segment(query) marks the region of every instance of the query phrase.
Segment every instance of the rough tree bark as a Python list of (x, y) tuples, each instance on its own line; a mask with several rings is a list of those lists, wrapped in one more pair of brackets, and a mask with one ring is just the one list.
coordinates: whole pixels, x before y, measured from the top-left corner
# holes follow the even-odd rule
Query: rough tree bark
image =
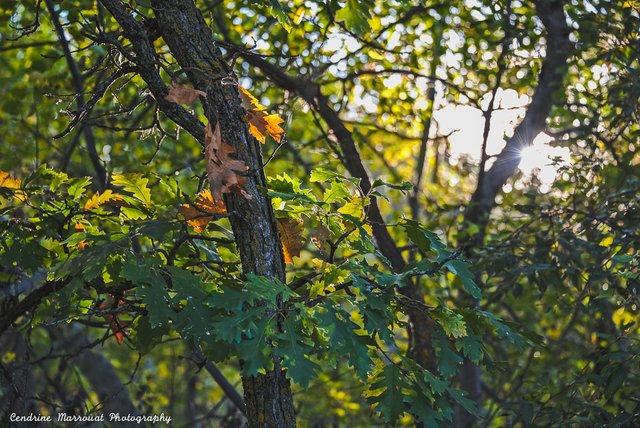
[[(212, 126), (219, 122), (224, 140), (236, 149), (236, 157), (244, 161), (253, 173), (248, 176), (245, 189), (252, 199), (231, 195), (225, 197), (244, 273), (250, 272), (285, 281), (285, 269), (280, 241), (270, 200), (259, 189), (267, 185), (263, 170), (260, 145), (248, 132), (245, 113), (241, 105), (236, 87), (232, 84), (223, 84), (222, 78), (234, 79), (233, 71), (225, 63), (210, 31), (196, 5), (190, 0), (162, 0), (151, 3), (160, 33), (169, 47), (175, 59), (185, 72), (195, 88), (206, 91), (207, 95), (204, 105), (205, 113)], [(262, 375), (242, 377), (247, 415), (250, 427), (293, 427), (296, 423), (290, 383), (277, 359), (274, 363), (274, 370)], [(156, 67), (155, 53), (142, 24), (134, 19), (120, 0), (101, 0), (121, 25), (136, 54), (136, 64), (145, 72), (140, 74), (147, 82), (163, 110), (163, 99), (167, 89), (160, 80)], [(181, 111), (177, 117), (191, 127), (188, 132), (200, 137), (201, 129), (192, 118)]]

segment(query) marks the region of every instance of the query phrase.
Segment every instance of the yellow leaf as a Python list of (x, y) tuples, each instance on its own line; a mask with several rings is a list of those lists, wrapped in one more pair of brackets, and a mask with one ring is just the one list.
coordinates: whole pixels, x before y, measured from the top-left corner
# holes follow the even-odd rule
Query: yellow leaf
[(303, 245), (301, 234), (302, 229), (299, 222), (293, 219), (287, 218), (278, 218), (277, 220), (278, 228), (280, 232), (284, 257), (286, 263), (293, 263), (293, 257), (300, 256), (300, 251)]
[(243, 107), (247, 113), (250, 133), (259, 141), (264, 144), (266, 139), (266, 135), (270, 135), (275, 141), (280, 141), (285, 131), (279, 125), (285, 121), (276, 114), (268, 115), (264, 106), (260, 104), (258, 99), (253, 96), (249, 91), (239, 86), (241, 102)]
[(122, 196), (118, 194), (114, 193), (110, 189), (106, 189), (101, 195), (99, 192), (95, 194), (89, 199), (85, 202), (84, 209), (87, 210), (93, 210), (110, 201), (122, 202), (124, 200)]
[(2, 187), (15, 190), (14, 195), (15, 198), (21, 201), (26, 201), (26, 195), (23, 191), (19, 190), (21, 187), (21, 180), (12, 177), (9, 173), (4, 171), (0, 171), (0, 187)]
[(339, 214), (340, 213), (349, 215), (358, 219), (364, 219), (364, 200), (359, 197), (352, 197), (350, 201), (338, 209)]

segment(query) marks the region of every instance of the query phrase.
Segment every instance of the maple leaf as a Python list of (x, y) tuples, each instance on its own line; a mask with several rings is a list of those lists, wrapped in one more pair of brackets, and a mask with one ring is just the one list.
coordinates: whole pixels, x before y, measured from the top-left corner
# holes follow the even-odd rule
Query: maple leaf
[(203, 190), (197, 194), (193, 205), (189, 204), (184, 204), (178, 208), (181, 215), (186, 219), (188, 224), (193, 227), (196, 232), (202, 232), (207, 224), (215, 217), (207, 215), (206, 213), (217, 214), (222, 214), (226, 213), (226, 207), (223, 200), (215, 200), (209, 190)]
[(278, 125), (285, 121), (276, 114), (269, 115), (266, 111), (266, 107), (260, 104), (258, 99), (256, 98), (248, 91), (241, 86), (239, 86), (241, 102), (243, 107), (247, 113), (250, 133), (259, 141), (264, 144), (267, 134), (277, 141), (281, 140), (284, 130)]
[(197, 100), (199, 96), (206, 97), (206, 93), (203, 91), (188, 87), (176, 84), (172, 84), (170, 88), (169, 87), (169, 92), (164, 98), (166, 101), (181, 104), (191, 104)]
[(205, 157), (207, 173), (213, 198), (217, 200), (223, 200), (222, 194), (234, 192), (247, 199), (251, 199), (251, 196), (243, 189), (247, 179), (238, 173), (243, 173), (248, 169), (244, 161), (229, 157), (236, 151), (233, 147), (222, 141), (220, 127), (218, 122), (214, 131), (212, 131), (210, 122), (205, 129)]
[(278, 228), (280, 232), (285, 263), (293, 263), (293, 257), (300, 256), (300, 251), (303, 245), (303, 241), (301, 235), (302, 229), (299, 221), (289, 218), (278, 218), (277, 221)]

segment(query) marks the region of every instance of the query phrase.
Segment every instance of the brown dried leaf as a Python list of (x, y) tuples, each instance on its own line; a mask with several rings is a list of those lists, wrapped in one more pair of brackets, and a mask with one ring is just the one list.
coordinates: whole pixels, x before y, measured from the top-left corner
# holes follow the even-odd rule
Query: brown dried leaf
[(196, 195), (196, 198), (192, 205), (188, 204), (184, 204), (177, 208), (182, 216), (186, 219), (188, 224), (193, 227), (196, 232), (202, 232), (208, 223), (215, 218), (206, 214), (206, 213), (217, 214), (226, 214), (226, 207), (224, 201), (214, 199), (210, 191), (208, 190), (204, 190)]
[(279, 142), (285, 131), (278, 125), (285, 121), (276, 114), (268, 115), (264, 106), (260, 104), (258, 100), (248, 91), (239, 85), (241, 102), (243, 107), (246, 111), (248, 120), (250, 133), (259, 141), (264, 144), (266, 139), (267, 134)]
[(240, 195), (246, 199), (251, 199), (250, 195), (243, 189), (246, 182), (246, 178), (238, 173), (243, 173), (248, 169), (244, 161), (236, 159), (230, 157), (231, 154), (235, 153), (235, 149), (222, 141), (220, 126), (217, 124), (213, 132), (210, 123), (205, 127), (205, 157), (207, 173), (213, 198), (217, 200), (222, 200), (223, 193), (229, 193), (233, 192)]
[(203, 91), (188, 87), (176, 84), (172, 84), (169, 89), (169, 93), (164, 98), (166, 101), (181, 104), (191, 104), (195, 102), (198, 98), (200, 96), (206, 97), (206, 93)]
[(285, 263), (293, 263), (293, 257), (299, 256), (303, 245), (303, 240), (301, 236), (302, 231), (301, 222), (300, 221), (288, 218), (278, 218), (277, 221), (278, 228), (280, 232)]

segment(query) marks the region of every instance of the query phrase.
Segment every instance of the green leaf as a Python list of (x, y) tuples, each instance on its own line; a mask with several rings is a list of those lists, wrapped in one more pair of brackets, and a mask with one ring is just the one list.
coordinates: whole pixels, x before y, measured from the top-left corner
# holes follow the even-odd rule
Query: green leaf
[(484, 353), (481, 338), (480, 336), (471, 334), (456, 340), (455, 344), (458, 351), (462, 351), (465, 356), (475, 364), (480, 364)]
[(629, 372), (629, 370), (627, 366), (623, 364), (619, 364), (615, 368), (609, 376), (606, 383), (606, 387), (604, 392), (605, 398), (609, 399), (618, 391), (623, 384)]
[(164, 283), (158, 269), (159, 261), (152, 258), (142, 259), (138, 258), (130, 252), (125, 254), (124, 259), (120, 273), (120, 277), (137, 284), (139, 283), (150, 284)]
[(276, 299), (277, 295), (281, 297), (283, 302), (287, 301), (296, 294), (286, 285), (276, 278), (273, 279), (262, 276), (256, 275), (252, 273), (248, 273), (245, 288), (249, 294), (253, 294), (255, 299), (268, 302), (273, 305), (277, 304)]
[(427, 253), (433, 250), (437, 255), (437, 262), (439, 263), (450, 256), (451, 252), (447, 250), (445, 245), (436, 234), (425, 229), (418, 223), (412, 220), (406, 220), (401, 224), (407, 233), (409, 239), (423, 251)]
[(137, 326), (135, 330), (136, 334), (133, 340), (137, 350), (144, 354), (145, 354), (152, 350), (154, 346), (159, 343), (163, 335), (168, 333), (169, 329), (165, 326), (161, 326), (158, 328), (153, 328), (150, 323), (148, 316), (142, 316), (138, 318)]
[(322, 327), (326, 329), (330, 344), (335, 350), (340, 349), (342, 354), (346, 354), (350, 365), (355, 369), (357, 375), (364, 381), (367, 377), (372, 365), (368, 344), (373, 344), (373, 340), (368, 337), (356, 334), (354, 330), (360, 330), (359, 326), (349, 319), (349, 313), (327, 303), (323, 306), (326, 311), (318, 314)]
[(460, 338), (467, 335), (466, 325), (462, 315), (456, 313), (444, 306), (441, 306), (432, 312), (432, 314), (442, 327), (447, 335), (454, 338)]
[(425, 427), (435, 427), (439, 426), (438, 421), (440, 421), (442, 417), (435, 408), (434, 409), (424, 397), (420, 395), (407, 397), (410, 405), (409, 412), (413, 415), (420, 419)]
[(482, 298), (482, 293), (480, 289), (475, 282), (473, 274), (469, 269), (469, 264), (463, 261), (454, 259), (447, 261), (444, 265), (448, 270), (457, 276), (461, 280), (466, 291), (474, 298), (478, 299)]
[(520, 350), (524, 349), (527, 344), (527, 340), (520, 334), (510, 327), (507, 322), (486, 311), (476, 310), (475, 313), (481, 317), (486, 322), (495, 329), (496, 333), (502, 338), (510, 342)]
[(175, 328), (180, 331), (183, 337), (191, 339), (196, 343), (213, 341), (217, 336), (211, 327), (215, 314), (212, 310), (202, 305), (201, 301), (188, 295), (185, 307), (180, 310), (176, 316)]
[(371, 29), (368, 21), (371, 17), (371, 13), (376, 3), (372, 0), (347, 0), (346, 5), (337, 11), (335, 15), (336, 21), (340, 22), (344, 22), (348, 29), (359, 36), (363, 36), (371, 31)]
[(264, 369), (271, 369), (273, 364), (273, 347), (269, 345), (266, 339), (272, 335), (275, 323), (272, 319), (266, 318), (257, 323), (257, 329), (259, 333), (252, 338), (244, 338), (236, 347), (238, 356), (242, 362), (241, 367), (243, 375), (255, 375)]
[(375, 395), (369, 395), (367, 401), (375, 405), (374, 410), (379, 413), (387, 423), (392, 423), (396, 421), (400, 415), (404, 413), (405, 409), (404, 403), (405, 395), (402, 390), (403, 386), (402, 379), (403, 375), (400, 369), (394, 363), (388, 363), (376, 377), (368, 389), (373, 393), (378, 389), (383, 389), (383, 391)]
[(124, 219), (127, 220), (137, 220), (144, 219), (148, 217), (144, 212), (137, 208), (133, 207), (127, 207), (123, 206), (122, 208), (121, 206), (121, 213)]
[(68, 189), (68, 193), (71, 198), (75, 200), (84, 194), (87, 186), (91, 183), (91, 178), (85, 177), (80, 178), (75, 178), (71, 180)]
[(359, 181), (359, 179), (352, 177), (347, 177), (332, 171), (321, 168), (318, 168), (311, 172), (309, 179), (310, 182), (325, 182), (335, 180), (348, 181), (356, 185)]
[(150, 190), (147, 186), (149, 179), (142, 176), (142, 174), (136, 173), (127, 173), (125, 174), (113, 174), (111, 182), (113, 185), (122, 186), (124, 190), (130, 193), (141, 203), (146, 206), (152, 205), (151, 194)]
[(283, 364), (287, 369), (287, 375), (306, 390), (310, 381), (316, 376), (315, 372), (320, 370), (320, 366), (307, 357), (314, 353), (314, 348), (308, 342), (309, 340), (298, 333), (299, 323), (294, 321), (290, 315), (283, 321), (284, 332), (277, 336), (278, 344), (275, 349), (276, 354), (283, 358)]
[(266, 315), (266, 306), (261, 306), (257, 307), (244, 307), (242, 310), (234, 311), (226, 315), (220, 316), (210, 324), (216, 333), (215, 338), (231, 343), (240, 343), (244, 337), (248, 338), (252, 338), (260, 334), (258, 326)]
[(167, 266), (166, 269), (171, 275), (171, 277), (173, 288), (176, 292), (179, 299), (194, 300), (201, 302), (209, 295), (204, 289), (201, 280), (190, 272), (181, 268), (173, 266)]
[(466, 393), (462, 391), (458, 390), (454, 388), (448, 388), (448, 391), (452, 398), (463, 407), (466, 411), (472, 415), (476, 416), (480, 415), (476, 404), (473, 400), (466, 398)]
[(371, 188), (374, 189), (381, 186), (388, 187), (394, 189), (403, 191), (407, 191), (413, 189), (413, 184), (407, 181), (404, 182), (398, 185), (399, 184), (392, 184), (384, 181), (380, 179), (376, 179), (372, 184)]
[(438, 369), (444, 378), (448, 378), (456, 374), (458, 370), (458, 367), (463, 361), (462, 357), (452, 350), (449, 344), (449, 341), (443, 331), (439, 329), (433, 332), (432, 342), (435, 349), (438, 362)]
[(346, 199), (350, 199), (352, 195), (351, 194), (346, 187), (342, 182), (332, 182), (329, 187), (325, 190), (323, 197), (323, 201), (326, 203), (332, 203), (341, 200)]
[(368, 298), (363, 302), (358, 302), (359, 309), (364, 319), (364, 324), (366, 329), (369, 334), (377, 333), (383, 341), (390, 345), (395, 343), (393, 332), (390, 330), (389, 325), (393, 322), (389, 318), (389, 313), (388, 308), (382, 309), (373, 308), (370, 304), (373, 299)]
[(152, 328), (156, 328), (165, 326), (169, 324), (169, 320), (174, 320), (176, 314), (170, 307), (170, 299), (168, 294), (164, 287), (164, 285), (160, 283), (150, 285), (140, 286), (135, 289), (135, 294), (145, 303), (147, 312), (149, 317), (149, 323)]
[(275, 0), (269, 0), (270, 5), (269, 10), (273, 17), (275, 17), (285, 30), (288, 32), (292, 29), (292, 22), (291, 20), (282, 6), (279, 1)]

